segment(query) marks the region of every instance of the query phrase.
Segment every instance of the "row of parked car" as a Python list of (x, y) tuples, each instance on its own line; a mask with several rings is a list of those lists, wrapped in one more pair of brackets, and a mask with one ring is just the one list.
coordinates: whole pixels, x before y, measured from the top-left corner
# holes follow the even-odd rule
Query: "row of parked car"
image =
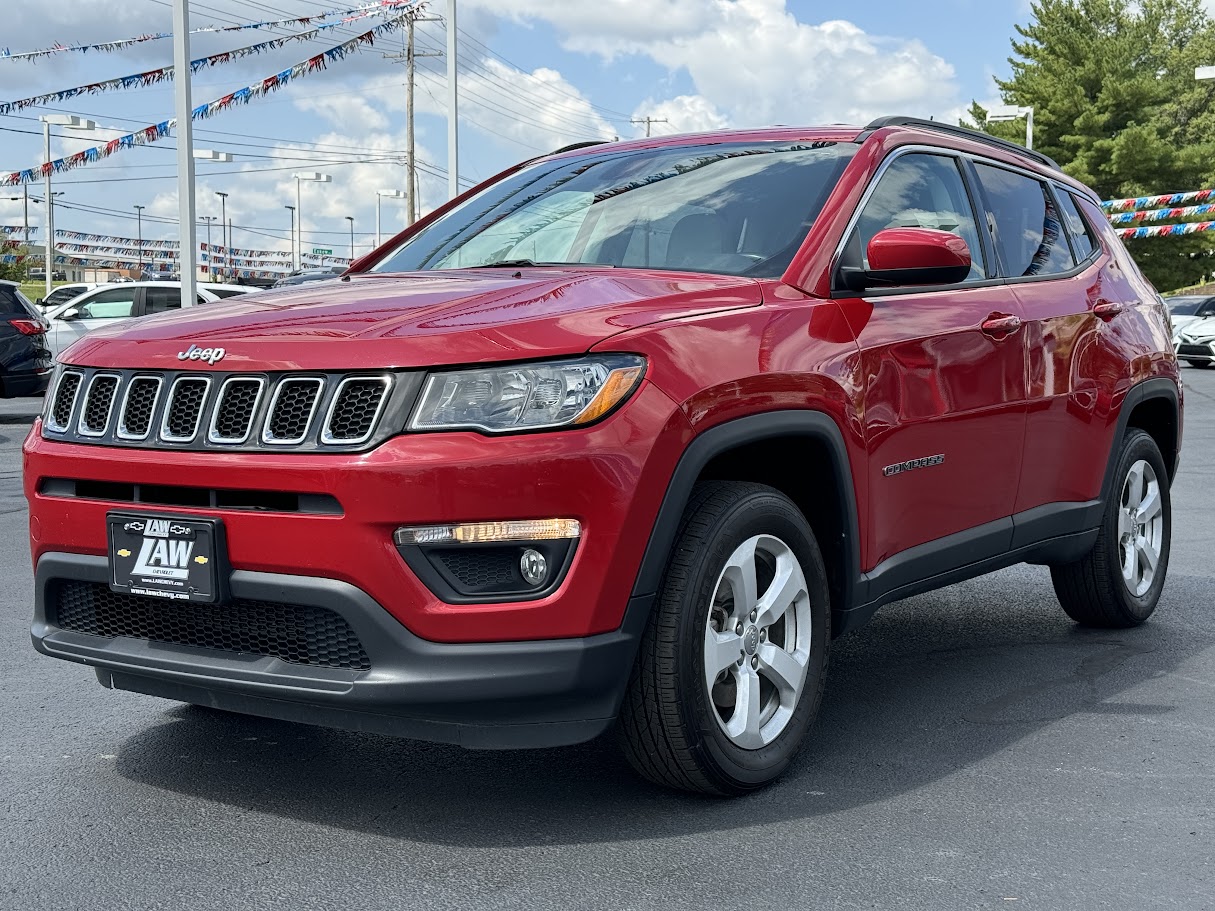
[(1173, 328), (1173, 344), (1179, 358), (1194, 367), (1210, 367), (1215, 361), (1215, 295), (1178, 295), (1165, 298)]
[[(21, 292), (19, 283), (0, 280), (0, 399), (36, 395), (44, 392), (56, 357), (84, 335), (109, 323), (212, 302), (261, 290), (254, 285), (199, 284), (195, 302), (182, 302), (180, 281), (125, 281), (106, 284), (70, 283), (55, 288), (47, 298), (32, 302)], [(345, 267), (335, 269), (305, 270), (280, 279), (275, 288), (335, 278)]]

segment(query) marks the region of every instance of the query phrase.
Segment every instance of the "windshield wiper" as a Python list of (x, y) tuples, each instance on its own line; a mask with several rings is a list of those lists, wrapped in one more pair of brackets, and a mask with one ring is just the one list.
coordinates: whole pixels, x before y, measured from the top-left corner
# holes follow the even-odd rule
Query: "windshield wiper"
[(568, 262), (546, 262), (523, 258), (524, 259), (512, 259), (492, 262), (464, 268), (507, 268), (530, 267), (562, 267), (566, 266), (604, 268), (616, 268), (611, 264)]

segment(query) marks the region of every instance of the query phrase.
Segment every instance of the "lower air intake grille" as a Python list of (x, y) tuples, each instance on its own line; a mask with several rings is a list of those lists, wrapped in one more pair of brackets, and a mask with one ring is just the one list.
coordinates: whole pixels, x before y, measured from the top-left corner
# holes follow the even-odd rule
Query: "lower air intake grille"
[(200, 648), (273, 656), (293, 664), (364, 671), (370, 669), (370, 661), (358, 637), (346, 621), (336, 613), (317, 607), (238, 599), (227, 605), (186, 603), (112, 592), (104, 583), (62, 582), (53, 585), (48, 594), (60, 628), (107, 638), (126, 637)]

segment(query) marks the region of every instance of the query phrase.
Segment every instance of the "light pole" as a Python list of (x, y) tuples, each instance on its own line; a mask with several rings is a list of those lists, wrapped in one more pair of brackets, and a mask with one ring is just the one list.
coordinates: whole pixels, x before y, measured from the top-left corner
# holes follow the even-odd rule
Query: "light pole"
[(298, 217), (297, 221), (298, 229), (298, 244), (299, 248), (297, 269), (301, 267), (303, 254), (302, 246), (304, 233), (301, 186), (303, 181), (326, 183), (333, 181), (331, 175), (314, 172), (301, 172), (293, 175), (297, 184), (297, 201), (296, 208)]
[[(54, 228), (53, 197), (51, 187), (51, 169), (47, 167), (44, 179), (44, 191), (46, 206), (46, 236), (44, 240), (45, 252), (45, 296), (49, 298), (52, 288), (52, 283), (54, 252)], [(51, 144), (50, 129), (52, 125), (85, 131), (90, 131), (96, 129), (96, 122), (73, 115), (50, 114), (52, 115), (40, 115), (39, 119), (43, 125), (45, 163), (51, 163)]]
[(142, 243), (142, 212), (145, 206), (141, 205), (134, 205), (133, 207), (137, 212), (137, 246), (138, 268), (139, 280), (142, 280), (144, 273)]
[(385, 197), (397, 199), (404, 198), (408, 195), (403, 191), (391, 189), (382, 189), (377, 191), (376, 208), (376, 247), (378, 248), (382, 243), (381, 220), (381, 200)]
[(221, 228), (223, 232), (224, 264), (226, 273), (229, 262), (229, 243), (226, 214), (226, 203), (227, 193), (215, 191), (215, 195), (221, 198)]
[(1026, 118), (1026, 149), (1033, 150), (1033, 126), (1034, 106), (1000, 106), (989, 111), (986, 118), (988, 122), (1009, 122), (1014, 121), (1023, 116)]
[(291, 248), (292, 271), (297, 269), (296, 263), (295, 228), (295, 223), (296, 207), (288, 205), (283, 208), (290, 210), (291, 224), (290, 240)]
[(349, 222), (350, 230), (350, 261), (353, 262), (355, 257), (354, 219), (351, 215), (344, 218)]
[(206, 252), (206, 259), (208, 282), (214, 281), (212, 276), (213, 252), (211, 242), (211, 227), (216, 216), (201, 216), (202, 220), (206, 222), (207, 229)]
[(447, 0), (447, 43), (448, 109), (448, 183), (449, 200), (459, 195), (458, 163), (458, 98), (457, 75), (457, 33), (456, 0)]

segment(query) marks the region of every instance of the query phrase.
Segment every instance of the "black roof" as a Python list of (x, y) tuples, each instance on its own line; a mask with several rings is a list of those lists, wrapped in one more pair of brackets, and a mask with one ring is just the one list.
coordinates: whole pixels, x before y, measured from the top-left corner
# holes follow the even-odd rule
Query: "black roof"
[(936, 131), (990, 145), (1030, 158), (1059, 171), (1059, 165), (1050, 157), (1021, 145), (991, 135), (983, 132), (943, 122), (898, 115), (881, 117), (869, 123), (858, 140), (862, 139), (870, 133), (886, 127), (905, 126)]

